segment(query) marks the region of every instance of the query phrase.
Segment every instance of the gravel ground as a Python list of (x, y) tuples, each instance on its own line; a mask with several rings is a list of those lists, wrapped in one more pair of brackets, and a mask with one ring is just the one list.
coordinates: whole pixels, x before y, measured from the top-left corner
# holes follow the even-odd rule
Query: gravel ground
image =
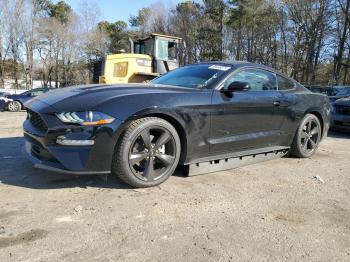
[[(0, 113), (0, 261), (350, 261), (350, 134), (331, 134), (322, 144), (317, 154), (311, 159), (300, 159), (284, 158), (233, 170), (194, 177), (173, 176), (165, 183), (155, 188), (134, 190), (112, 177), (105, 181), (99, 177), (88, 177), (80, 178), (50, 174), (36, 170), (21, 156), (22, 128), (25, 113)], [(313, 177), (319, 176), (321, 181)]]

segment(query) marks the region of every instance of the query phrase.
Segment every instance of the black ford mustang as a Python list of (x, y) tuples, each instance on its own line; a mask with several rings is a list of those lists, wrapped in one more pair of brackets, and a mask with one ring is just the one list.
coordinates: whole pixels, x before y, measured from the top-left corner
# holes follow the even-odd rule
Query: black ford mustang
[(26, 154), (34, 163), (36, 167), (46, 170), (78, 175), (114, 173), (129, 184), (136, 187), (148, 187), (162, 183), (172, 174), (178, 165), (190, 165), (238, 157), (282, 150), (298, 157), (309, 157), (314, 154), (321, 140), (328, 133), (330, 118), (330, 106), (327, 96), (312, 93), (295, 81), (265, 66), (242, 62), (213, 62), (186, 66), (162, 76), (147, 84), (101, 85), (71, 87), (50, 92), (34, 99), (26, 104), (28, 116), (24, 124), (24, 135), (26, 139), (23, 149)]

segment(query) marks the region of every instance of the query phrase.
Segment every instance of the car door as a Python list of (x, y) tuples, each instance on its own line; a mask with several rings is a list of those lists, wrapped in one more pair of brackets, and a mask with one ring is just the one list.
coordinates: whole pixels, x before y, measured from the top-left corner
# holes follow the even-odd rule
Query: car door
[(279, 106), (275, 108), (274, 116), (277, 121), (282, 122), (280, 128), (281, 132), (280, 139), (280, 144), (288, 146), (290, 145), (290, 140), (294, 137), (295, 131), (294, 123), (295, 115), (293, 108), (297, 105), (299, 99), (295, 92), (297, 84), (291, 80), (283, 76), (276, 74), (277, 80), (278, 89), (280, 96), (279, 102)]
[[(277, 145), (283, 118), (276, 117), (275, 112), (275, 107), (278, 107), (281, 96), (277, 89), (276, 74), (262, 69), (254, 68), (243, 68), (236, 71), (221, 84), (218, 89), (213, 91), (212, 102), (214, 109), (211, 115), (211, 132), (209, 142), (211, 146), (211, 154), (234, 152)], [(226, 92), (230, 85), (235, 82), (246, 83), (251, 88), (246, 91)]]

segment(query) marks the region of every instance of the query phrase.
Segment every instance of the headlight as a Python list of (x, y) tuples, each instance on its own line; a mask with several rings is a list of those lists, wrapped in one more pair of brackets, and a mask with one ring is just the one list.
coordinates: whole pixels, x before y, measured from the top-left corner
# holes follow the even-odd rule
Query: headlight
[(86, 126), (101, 125), (103, 125), (111, 123), (116, 119), (104, 113), (93, 111), (87, 111), (85, 112), (69, 112), (57, 113), (56, 116), (64, 123), (74, 124), (78, 124)]

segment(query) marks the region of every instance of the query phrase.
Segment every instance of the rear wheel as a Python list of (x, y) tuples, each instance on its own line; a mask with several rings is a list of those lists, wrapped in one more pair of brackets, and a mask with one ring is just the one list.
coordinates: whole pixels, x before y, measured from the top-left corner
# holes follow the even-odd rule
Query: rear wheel
[(319, 119), (315, 115), (311, 114), (307, 114), (303, 119), (298, 129), (293, 141), (291, 148), (291, 155), (301, 158), (307, 158), (312, 156), (316, 151), (319, 145), (321, 138), (322, 133), (321, 126)]
[(12, 112), (17, 112), (21, 110), (22, 106), (20, 102), (16, 101), (12, 101), (8, 103), (8, 110)]
[(180, 155), (180, 140), (175, 128), (169, 123), (162, 119), (154, 117), (147, 117), (135, 121), (130, 124), (117, 146), (112, 166), (112, 171), (123, 181), (134, 187), (149, 187), (161, 184), (171, 176), (175, 170), (179, 161)]

